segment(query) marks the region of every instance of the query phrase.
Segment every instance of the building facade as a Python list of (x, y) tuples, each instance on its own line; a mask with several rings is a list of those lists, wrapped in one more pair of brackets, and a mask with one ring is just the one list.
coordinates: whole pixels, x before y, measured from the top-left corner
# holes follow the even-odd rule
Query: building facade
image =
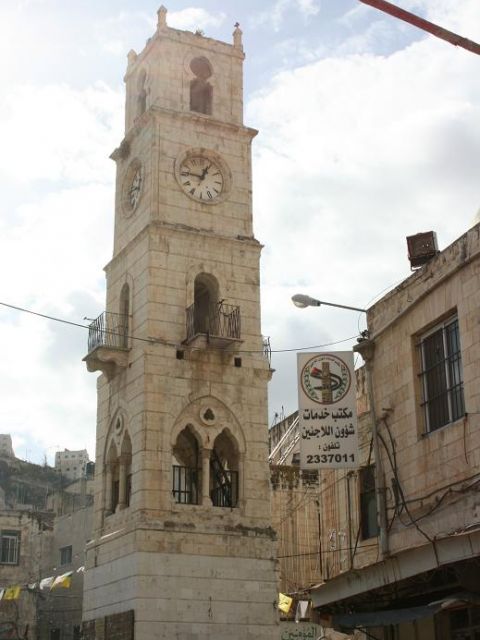
[(8, 434), (0, 434), (0, 455), (10, 457), (14, 457), (14, 453), (13, 449), (11, 436)]
[(56, 471), (66, 478), (71, 480), (75, 480), (86, 476), (89, 459), (88, 453), (86, 449), (73, 451), (66, 448), (64, 451), (59, 451), (55, 453), (55, 467)]
[(241, 30), (236, 26), (232, 45), (166, 26), (166, 9), (159, 8), (157, 30), (141, 53), (129, 52), (126, 76), (126, 136), (112, 156), (117, 165), (114, 254), (107, 268), (107, 311), (91, 325), (87, 368), (103, 372), (99, 378), (94, 533), (87, 550), (84, 603), (84, 636), (111, 638), (130, 633), (138, 640), (175, 637), (216, 640), (222, 638), (273, 638), (277, 634), (275, 536), (271, 527), (267, 437), (267, 384), (272, 372), (265, 358), (260, 327), (259, 262), (261, 247), (252, 232), (251, 175), (251, 142), (257, 132), (243, 125), (242, 63), (244, 58)]
[[(427, 640), (472, 640), (480, 635), (479, 597), (480, 533), (479, 489), (480, 485), (480, 402), (479, 391), (480, 327), (477, 316), (480, 305), (480, 225), (476, 225), (368, 310), (369, 338), (360, 342), (357, 349), (364, 356), (373, 400), (364, 443), (377, 441), (377, 461), (372, 451), (357, 474), (357, 509), (353, 502), (349, 513), (357, 513), (356, 519), (348, 517), (349, 509), (337, 508), (343, 502), (341, 472), (335, 472), (332, 494), (323, 489), (322, 515), (337, 510), (332, 529), (345, 531), (345, 562), (337, 565), (325, 581), (310, 590), (315, 608), (337, 628), (365, 627), (374, 637), (387, 639), (420, 638)], [(372, 443), (364, 451), (376, 449)]]

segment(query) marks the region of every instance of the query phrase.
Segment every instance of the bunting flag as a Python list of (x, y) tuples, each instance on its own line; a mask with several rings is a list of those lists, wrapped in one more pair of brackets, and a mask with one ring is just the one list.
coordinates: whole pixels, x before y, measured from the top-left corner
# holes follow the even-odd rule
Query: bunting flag
[(62, 588), (70, 588), (71, 584), (71, 577), (74, 571), (70, 571), (66, 573), (56, 577), (51, 586), (51, 590), (61, 587)]
[(52, 588), (51, 587), (54, 581), (54, 576), (50, 576), (41, 580), (39, 586), (41, 590), (48, 588)]
[(21, 591), (21, 587), (19, 586), (12, 586), (14, 587), (9, 587), (5, 589), (3, 596), (4, 601), (5, 600), (14, 600), (18, 599), (19, 596)]
[(76, 571), (76, 573), (83, 573), (85, 572), (85, 568), (84, 566), (80, 566)]
[(289, 612), (292, 605), (293, 599), (290, 597), (282, 593), (279, 593), (278, 608), (281, 612), (287, 613)]

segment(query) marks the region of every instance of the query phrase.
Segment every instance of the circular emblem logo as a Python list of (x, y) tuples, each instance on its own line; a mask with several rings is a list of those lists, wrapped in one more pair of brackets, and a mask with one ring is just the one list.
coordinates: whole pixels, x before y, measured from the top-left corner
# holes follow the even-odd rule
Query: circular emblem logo
[(311, 400), (320, 404), (330, 404), (338, 402), (348, 393), (351, 383), (351, 377), (349, 369), (346, 363), (340, 358), (331, 354), (319, 354), (309, 360), (304, 366), (301, 372), (301, 383), (303, 391)]

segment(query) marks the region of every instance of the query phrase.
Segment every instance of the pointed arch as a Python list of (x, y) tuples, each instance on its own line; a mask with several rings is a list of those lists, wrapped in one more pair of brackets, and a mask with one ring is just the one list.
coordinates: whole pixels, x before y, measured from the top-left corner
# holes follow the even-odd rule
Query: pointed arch
[(212, 115), (213, 92), (213, 88), (208, 79), (213, 75), (213, 69), (208, 59), (202, 56), (192, 59), (190, 63), (190, 70), (195, 76), (190, 82), (190, 110), (207, 115)]
[(139, 73), (137, 80), (137, 97), (136, 112), (136, 116), (139, 117), (146, 111), (146, 97), (147, 99), (146, 83), (147, 75), (145, 69), (142, 69)]
[(175, 502), (186, 504), (199, 504), (199, 487), (201, 480), (200, 455), (201, 449), (201, 442), (190, 424), (187, 424), (178, 434), (172, 449), (172, 494)]
[(195, 278), (194, 285), (194, 333), (215, 333), (215, 329), (216, 309), (218, 304), (219, 294), (219, 287), (217, 279), (211, 274), (203, 272), (198, 274)]
[(126, 348), (128, 345), (129, 328), (130, 308), (130, 286), (126, 281), (122, 287), (120, 294), (119, 307), (119, 328), (120, 338), (122, 346)]
[(239, 449), (238, 444), (228, 429), (224, 428), (216, 438), (210, 456), (210, 496), (213, 506), (233, 508), (237, 506), (239, 495)]

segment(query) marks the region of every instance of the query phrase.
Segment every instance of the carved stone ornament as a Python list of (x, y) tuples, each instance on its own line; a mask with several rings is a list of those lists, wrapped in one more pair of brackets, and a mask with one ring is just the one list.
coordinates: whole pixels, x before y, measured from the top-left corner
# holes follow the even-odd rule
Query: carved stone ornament
[(207, 426), (211, 426), (215, 425), (216, 421), (216, 414), (210, 406), (203, 406), (200, 410), (200, 418), (203, 424)]

